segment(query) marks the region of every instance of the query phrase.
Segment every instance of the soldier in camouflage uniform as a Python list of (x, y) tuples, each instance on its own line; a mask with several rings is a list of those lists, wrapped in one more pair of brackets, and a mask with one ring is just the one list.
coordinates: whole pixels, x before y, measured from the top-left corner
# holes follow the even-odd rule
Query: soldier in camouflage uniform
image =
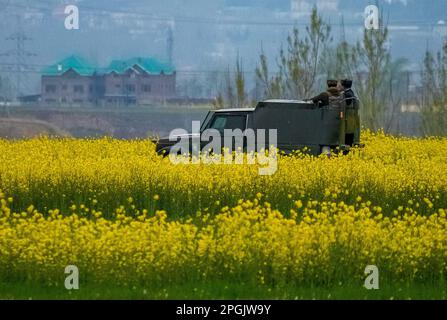
[(327, 106), (329, 105), (331, 100), (336, 100), (341, 97), (341, 95), (340, 91), (337, 87), (339, 83), (335, 80), (328, 80), (327, 82), (328, 90), (310, 99), (313, 103), (317, 104), (321, 107)]
[(346, 145), (352, 145), (360, 143), (360, 127), (359, 106), (359, 102), (354, 93), (352, 89), (352, 85), (353, 81), (348, 79), (340, 81), (343, 96), (346, 102), (346, 139)]

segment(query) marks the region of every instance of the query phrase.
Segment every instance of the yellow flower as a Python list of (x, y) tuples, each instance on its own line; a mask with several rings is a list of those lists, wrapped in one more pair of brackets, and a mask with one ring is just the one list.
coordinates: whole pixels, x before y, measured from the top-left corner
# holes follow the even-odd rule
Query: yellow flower
[[(60, 139), (42, 138), (14, 141), (0, 140), (0, 272), (7, 270), (8, 275), (20, 274), (21, 278), (54, 284), (60, 283), (61, 271), (69, 263), (77, 264), (93, 284), (110, 282), (131, 287), (139, 283), (168, 280), (172, 284), (183, 281), (185, 274), (192, 279), (219, 279), (236, 278), (245, 283), (263, 283), (267, 286), (286, 282), (304, 286), (317, 282), (337, 284), (349, 279), (361, 280), (365, 263), (379, 263), (398, 284), (445, 277), (447, 270), (446, 254), (447, 250), (447, 187), (447, 138), (410, 139), (365, 131), (361, 135), (366, 147), (348, 154), (317, 158), (302, 154), (278, 157), (278, 170), (274, 176), (258, 176), (258, 165), (173, 165), (169, 159), (158, 156), (152, 143), (147, 140), (122, 141), (110, 138), (98, 139)], [(83, 209), (76, 211), (76, 204)]]

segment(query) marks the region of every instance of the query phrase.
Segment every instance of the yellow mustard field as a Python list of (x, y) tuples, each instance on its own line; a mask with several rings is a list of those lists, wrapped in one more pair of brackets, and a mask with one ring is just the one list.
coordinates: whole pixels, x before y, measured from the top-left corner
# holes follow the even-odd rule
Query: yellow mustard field
[(89, 140), (44, 138), (18, 141), (0, 140), (0, 277), (5, 281), (28, 280), (57, 285), (64, 278), (63, 270), (68, 265), (77, 265), (88, 282), (98, 283), (112, 280), (117, 284), (160, 283), (174, 283), (186, 281), (228, 280), (269, 285), (363, 283), (365, 266), (377, 264), (383, 278), (396, 282), (445, 282), (447, 273), (447, 139), (437, 138), (418, 139), (400, 138), (366, 132), (362, 137), (366, 148), (344, 155), (317, 158), (303, 155), (279, 157), (277, 174), (270, 176), (259, 176), (257, 165), (173, 165), (168, 159), (155, 155), (153, 143), (145, 140), (126, 141), (110, 139), (93, 139)]

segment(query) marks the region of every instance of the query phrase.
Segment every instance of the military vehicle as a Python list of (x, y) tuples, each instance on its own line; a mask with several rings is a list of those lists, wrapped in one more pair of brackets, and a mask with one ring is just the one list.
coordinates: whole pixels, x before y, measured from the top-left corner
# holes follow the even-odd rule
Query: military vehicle
[[(209, 112), (202, 124), (200, 131), (203, 132), (208, 129), (217, 129), (224, 138), (224, 129), (239, 129), (243, 131), (247, 129), (262, 130), (277, 129), (277, 148), (285, 154), (289, 154), (295, 151), (303, 151), (315, 155), (330, 152), (337, 149), (346, 152), (355, 146), (360, 146), (360, 121), (358, 113), (358, 100), (354, 99), (353, 103), (348, 105), (345, 100), (331, 101), (330, 105), (322, 107), (312, 102), (292, 100), (268, 100), (259, 102), (255, 108), (233, 109), (214, 110)], [(180, 135), (177, 141), (170, 141), (168, 137), (157, 141), (156, 151), (160, 154), (169, 154), (170, 148), (179, 141)], [(209, 142), (201, 142), (201, 149)], [(268, 149), (268, 138), (264, 149)], [(189, 138), (193, 138), (194, 134), (190, 134)]]

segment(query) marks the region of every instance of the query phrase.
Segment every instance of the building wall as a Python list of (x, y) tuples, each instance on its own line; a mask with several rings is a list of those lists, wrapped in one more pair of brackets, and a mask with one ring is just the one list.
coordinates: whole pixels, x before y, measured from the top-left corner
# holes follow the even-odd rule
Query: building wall
[(104, 78), (105, 91), (103, 99), (105, 104), (116, 104), (125, 103), (129, 104), (136, 103), (136, 95), (137, 81), (135, 73), (130, 72), (126, 74), (121, 74), (113, 73), (105, 75)]
[(57, 104), (75, 105), (96, 104), (98, 101), (102, 90), (100, 77), (92, 76), (81, 76), (74, 72), (68, 72), (60, 76), (42, 76), (42, 102), (48, 104), (54, 103)]
[(137, 94), (137, 98), (140, 104), (147, 104), (153, 101), (163, 101), (167, 99), (175, 97), (176, 93), (175, 90), (176, 78), (176, 74), (170, 75), (166, 75), (163, 74), (159, 75), (144, 75), (139, 78), (139, 82)]
[(106, 103), (118, 103), (118, 100), (130, 102), (134, 101), (138, 104), (148, 104), (156, 102), (161, 102), (170, 98), (175, 97), (175, 93), (176, 75), (150, 75), (143, 73), (138, 74), (134, 72), (130, 72), (125, 74), (118, 74), (114, 73), (105, 75), (104, 79), (105, 87), (105, 95), (104, 99)]
[(149, 75), (145, 73), (137, 73), (132, 70), (124, 74), (113, 73), (102, 76), (81, 76), (74, 72), (68, 72), (60, 76), (42, 76), (42, 102), (46, 104), (85, 105), (85, 104), (100, 105), (147, 104), (163, 102), (167, 99), (174, 98), (176, 94), (175, 89), (176, 81), (176, 77), (175, 73), (171, 75)]

